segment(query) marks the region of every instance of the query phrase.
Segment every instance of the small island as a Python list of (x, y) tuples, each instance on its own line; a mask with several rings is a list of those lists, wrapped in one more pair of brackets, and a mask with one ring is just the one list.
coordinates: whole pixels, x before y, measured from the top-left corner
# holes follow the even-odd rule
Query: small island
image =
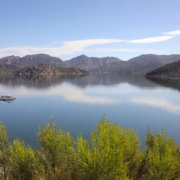
[(15, 100), (15, 98), (10, 96), (0, 96), (0, 101), (2, 101), (11, 102)]

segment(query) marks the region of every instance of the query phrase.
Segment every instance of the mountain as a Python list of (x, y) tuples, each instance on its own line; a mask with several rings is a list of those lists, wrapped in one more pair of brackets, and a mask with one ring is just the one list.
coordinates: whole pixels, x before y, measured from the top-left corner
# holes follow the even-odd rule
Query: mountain
[(118, 73), (124, 75), (128, 74), (129, 75), (144, 75), (149, 72), (166, 64), (169, 63), (177, 61), (180, 59), (180, 55), (158, 55), (148, 54), (146, 55), (141, 55), (137, 57), (131, 59), (127, 61), (119, 61), (108, 64), (96, 69), (93, 69), (93, 72), (108, 73)]
[(179, 61), (167, 64), (148, 73), (147, 74), (146, 76), (148, 77), (167, 78), (180, 78), (180, 59)]
[(114, 62), (118, 62), (122, 60), (119, 59), (114, 57), (105, 57), (101, 58), (93, 57), (89, 57), (84, 55), (80, 55), (80, 56), (70, 59), (72, 60), (65, 61), (68, 65), (74, 67), (88, 71), (92, 70), (93, 69), (99, 68), (103, 66)]
[(63, 68), (67, 68), (72, 67), (80, 69), (87, 71), (89, 71), (92, 73), (117, 73), (121, 75), (138, 75), (143, 76), (149, 72), (166, 64), (174, 62), (180, 60), (180, 55), (155, 55), (151, 54), (143, 55), (138, 56), (127, 61), (123, 61), (118, 58), (112, 57), (106, 57), (100, 58), (94, 57), (90, 57), (83, 55), (79, 56), (67, 61), (63, 61), (59, 58), (54, 57), (44, 54), (38, 54), (34, 55), (29, 55), (22, 57), (15, 56), (11, 56), (3, 58), (0, 58), (0, 64), (3, 64), (16, 66), (21, 67), (32, 66), (41, 65), (39, 64), (51, 65)]
[(0, 59), (0, 64), (2, 64), (11, 65), (13, 61), (15, 61), (19, 59), (21, 57), (17, 56), (9, 56), (1, 58)]
[(10, 75), (14, 73), (15, 73), (15, 72), (17, 69), (17, 67), (10, 65), (4, 64), (0, 64), (0, 73), (1, 77), (3, 75)]
[(64, 68), (58, 67), (54, 65), (41, 64), (43, 65), (38, 65), (30, 66), (18, 69), (16, 72), (17, 76), (24, 78), (29, 78), (33, 79), (42, 76), (40, 77), (49, 78), (54, 78), (59, 77), (65, 75), (83, 75), (88, 73), (86, 71), (75, 68)]
[(54, 66), (56, 65), (40, 64), (32, 66), (21, 67), (17, 66), (0, 64), (0, 77), (2, 78), (9, 79), (9, 77), (17, 77), (25, 79), (30, 79), (47, 80), (51, 80), (59, 78), (68, 78), (74, 76), (74, 77), (77, 76), (87, 75), (88, 74), (87, 71), (81, 70), (77, 68), (65, 68)]
[(54, 65), (59, 67), (66, 68), (71, 67), (59, 58), (54, 57), (44, 54), (36, 54), (34, 55), (29, 55), (22, 57), (11, 56), (3, 58), (0, 58), (0, 64), (3, 63), (3, 64), (7, 64), (17, 66), (29, 66), (41, 64), (45, 64)]

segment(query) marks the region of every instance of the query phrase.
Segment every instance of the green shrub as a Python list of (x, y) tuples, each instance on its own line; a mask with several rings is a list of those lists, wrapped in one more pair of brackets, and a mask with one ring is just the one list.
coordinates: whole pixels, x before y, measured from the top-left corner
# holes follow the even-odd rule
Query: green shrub
[(39, 162), (35, 153), (31, 147), (27, 146), (25, 146), (24, 142), (19, 140), (14, 140), (10, 146), (9, 149), (10, 156), (9, 157), (11, 169), (11, 177), (12, 179), (25, 180), (30, 180), (35, 179), (37, 173), (40, 166)]
[(35, 151), (30, 146), (26, 146), (24, 142), (20, 140), (15, 140), (11, 143), (8, 142), (8, 138), (6, 130), (2, 123), (0, 123), (0, 179), (9, 180), (56, 180), (128, 180), (180, 180), (180, 145), (176, 145), (173, 139), (166, 136), (167, 135), (163, 132), (154, 135), (149, 129), (147, 135), (144, 150), (141, 149), (139, 140), (137, 134), (131, 129), (128, 130), (110, 122), (103, 116), (101, 122), (97, 125), (96, 129), (91, 132), (91, 136), (89, 141), (82, 136), (78, 136), (76, 140), (73, 139), (69, 133), (63, 131), (57, 127), (56, 123), (49, 123), (39, 130), (38, 137), (40, 149)]
[(92, 132), (91, 136), (91, 140), (90, 145), (83, 137), (79, 137), (77, 141), (77, 152), (79, 169), (81, 178), (84, 179), (125, 179), (132, 178), (137, 175), (138, 167), (140, 163), (140, 159), (141, 155), (140, 154), (139, 147), (140, 147), (137, 135), (131, 130), (126, 130), (112, 123), (107, 121), (105, 117), (103, 117), (101, 122), (97, 127), (95, 131)]
[(0, 177), (5, 180), (8, 179), (8, 173), (9, 169), (8, 164), (9, 159), (8, 158), (9, 154), (8, 149), (9, 142), (8, 141), (7, 131), (5, 127), (4, 127), (2, 123), (0, 123), (0, 165), (1, 169), (0, 173)]
[(168, 180), (171, 179), (176, 179), (180, 178), (180, 158), (179, 149), (174, 142), (173, 138), (168, 138), (164, 132), (163, 130), (161, 133), (155, 134), (153, 135), (149, 129), (148, 131), (146, 141), (146, 150), (144, 158), (145, 159), (146, 169), (146, 175), (147, 179), (153, 179), (151, 180), (158, 179)]
[(74, 159), (74, 141), (70, 134), (68, 132), (66, 133), (61, 130), (58, 129), (56, 124), (54, 123), (51, 125), (49, 122), (47, 125), (39, 130), (38, 136), (39, 142), (41, 146), (41, 150), (44, 155), (44, 158), (46, 163), (47, 171), (46, 169), (47, 174), (51, 177), (57, 180), (60, 176), (61, 178), (62, 179), (66, 179), (70, 178), (74, 171), (73, 167)]

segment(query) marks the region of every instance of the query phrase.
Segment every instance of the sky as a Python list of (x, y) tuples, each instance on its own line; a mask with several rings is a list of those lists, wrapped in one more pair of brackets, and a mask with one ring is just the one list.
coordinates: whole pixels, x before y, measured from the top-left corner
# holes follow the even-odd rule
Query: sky
[(43, 53), (62, 58), (64, 60), (83, 54), (90, 56), (102, 57), (107, 56), (114, 56), (126, 60), (141, 54), (180, 54), (180, 0), (28, 0), (0, 0), (0, 57), (12, 55), (23, 56), (30, 54), (34, 54)]

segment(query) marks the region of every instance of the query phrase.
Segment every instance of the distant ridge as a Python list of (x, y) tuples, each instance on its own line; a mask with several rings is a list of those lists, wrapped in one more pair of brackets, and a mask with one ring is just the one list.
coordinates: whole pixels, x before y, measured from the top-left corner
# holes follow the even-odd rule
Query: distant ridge
[(8, 56), (0, 58), (0, 64), (13, 65), (11, 64), (22, 57), (11, 55), (13, 56)]
[(117, 62), (122, 61), (118, 58), (114, 57), (104, 57), (100, 58), (94, 57), (89, 57), (85, 55), (80, 55), (80, 56), (73, 58), (70, 60), (66, 61), (66, 63), (73, 67), (79, 68), (85, 70), (89, 71), (93, 69), (99, 68), (103, 66), (114, 62)]
[(144, 75), (151, 71), (164, 65), (168, 63), (174, 62), (179, 60), (180, 59), (180, 55), (160, 55), (149, 54), (145, 55), (141, 55), (131, 59), (127, 61), (120, 61), (108, 64), (103, 66), (98, 69), (92, 70), (95, 72), (114, 73), (118, 73), (124, 75), (128, 74), (129, 75)]
[(51, 65), (63, 68), (71, 68), (69, 67), (77, 68), (83, 70), (88, 71), (91, 73), (117, 73), (121, 75), (130, 75), (143, 76), (149, 72), (162, 66), (169, 63), (175, 62), (179, 60), (180, 60), (180, 54), (168, 55), (167, 55), (144, 54), (133, 58), (127, 61), (122, 61), (121, 59), (114, 57), (104, 57), (100, 58), (96, 57), (89, 57), (85, 55), (81, 55), (66, 61), (64, 61), (59, 58), (50, 56), (46, 54), (36, 54), (34, 55), (28, 55), (23, 57), (13, 56), (6, 57), (2, 58), (0, 58), (0, 64), (8, 65), (12, 65), (18, 67), (24, 67), (37, 65), (42, 64)]
[[(0, 64), (7, 64), (17, 66), (29, 66), (41, 64), (51, 64), (56, 66), (59, 67), (61, 67), (66, 68), (71, 67), (59, 58), (50, 56), (51, 55), (43, 54), (36, 54), (34, 55), (29, 55), (22, 57), (11, 56), (3, 58), (0, 58)], [(8, 63), (5, 63), (6, 62)]]

